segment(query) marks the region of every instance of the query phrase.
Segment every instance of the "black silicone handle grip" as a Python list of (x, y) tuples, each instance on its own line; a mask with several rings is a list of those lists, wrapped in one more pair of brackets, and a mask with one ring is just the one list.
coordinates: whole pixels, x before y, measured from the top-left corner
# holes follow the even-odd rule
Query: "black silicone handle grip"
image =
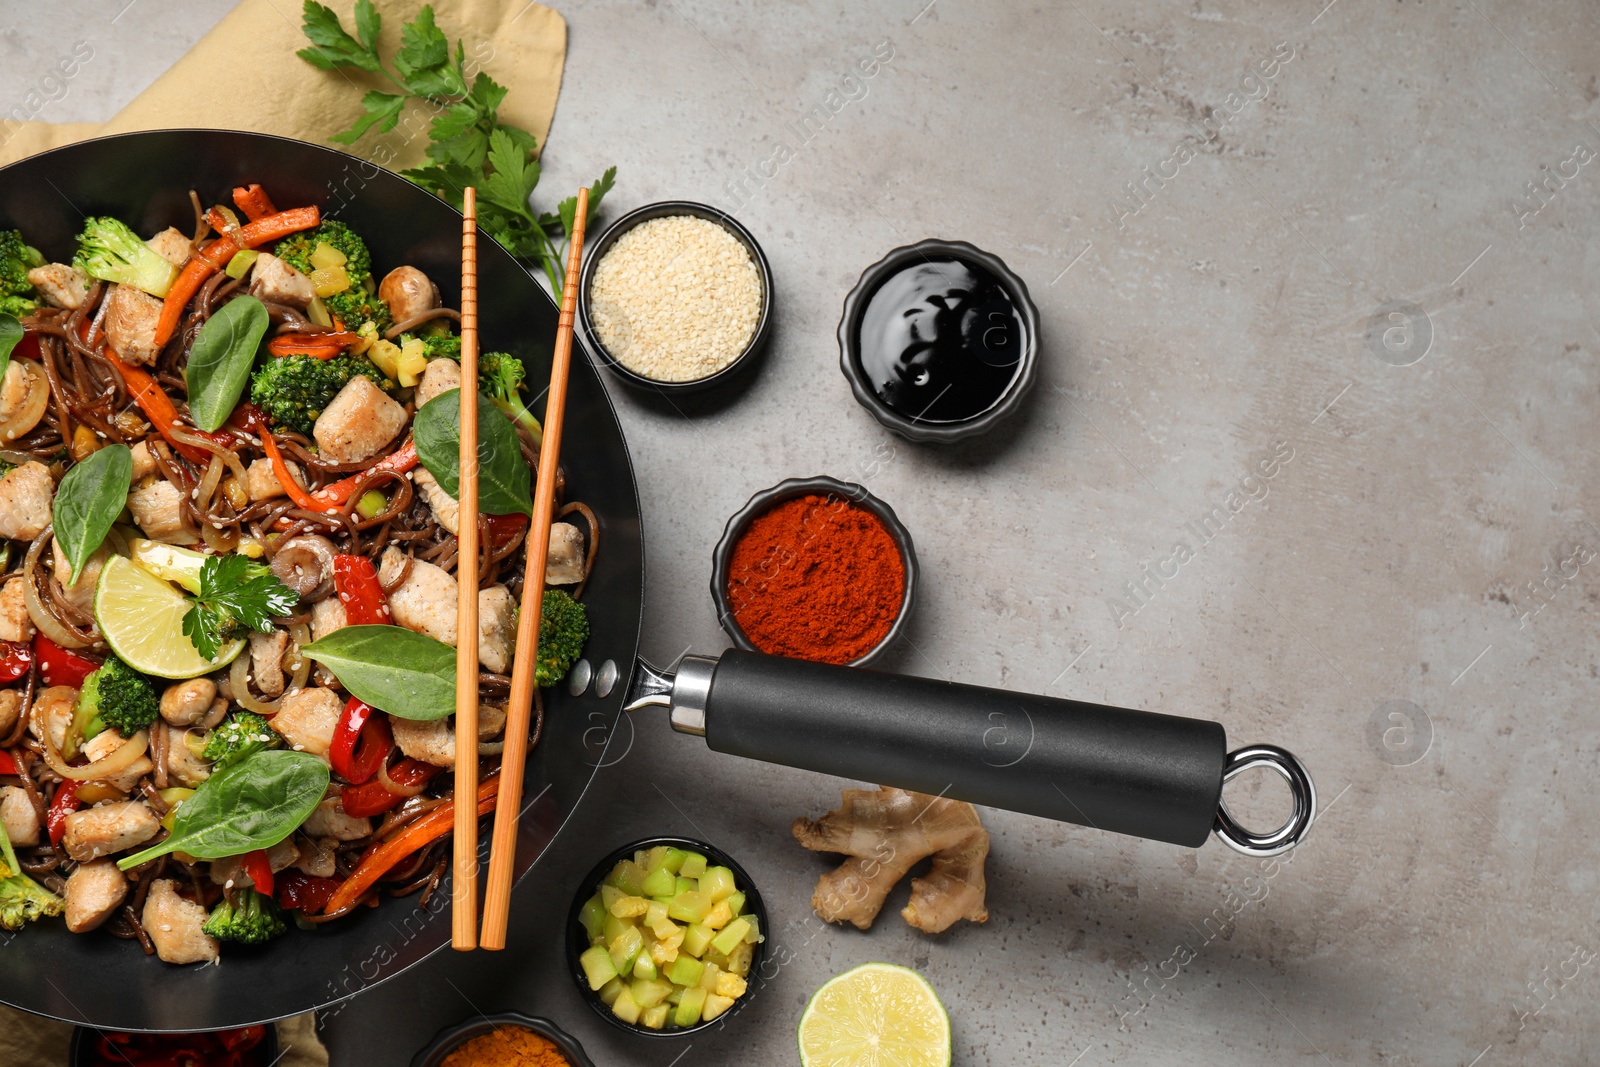
[(1226, 757), (1224, 728), (1216, 722), (1106, 707), (1094, 704), (729, 650), (722, 655), (713, 675), (705, 713), (706, 742), (716, 751), (1192, 847), (1204, 844), (1218, 809)]

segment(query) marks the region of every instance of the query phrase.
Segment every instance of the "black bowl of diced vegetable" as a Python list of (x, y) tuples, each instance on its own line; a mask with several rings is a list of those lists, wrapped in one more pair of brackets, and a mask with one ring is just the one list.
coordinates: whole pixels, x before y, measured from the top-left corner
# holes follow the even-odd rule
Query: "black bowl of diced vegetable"
[(750, 985), (763, 959), (768, 921), (763, 901), (746, 871), (726, 853), (705, 843), (678, 837), (656, 837), (627, 844), (598, 863), (581, 883), (568, 916), (567, 950), (571, 972), (585, 1001), (600, 1015), (627, 1032), (649, 1037), (682, 1037), (727, 1020), (750, 998)]

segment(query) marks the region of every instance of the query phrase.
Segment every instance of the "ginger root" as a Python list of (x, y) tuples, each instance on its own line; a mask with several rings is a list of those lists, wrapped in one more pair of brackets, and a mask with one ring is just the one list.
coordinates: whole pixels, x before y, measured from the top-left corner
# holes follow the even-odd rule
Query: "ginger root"
[(842, 806), (816, 821), (798, 817), (791, 827), (796, 840), (808, 850), (847, 854), (844, 864), (820, 877), (811, 903), (819, 916), (827, 922), (850, 922), (863, 931), (871, 927), (889, 892), (912, 867), (931, 854), (934, 861), (926, 877), (913, 879), (910, 903), (900, 914), (911, 926), (928, 933), (940, 933), (961, 919), (986, 922), (984, 865), (990, 840), (972, 804), (881, 786), (877, 791), (843, 790)]

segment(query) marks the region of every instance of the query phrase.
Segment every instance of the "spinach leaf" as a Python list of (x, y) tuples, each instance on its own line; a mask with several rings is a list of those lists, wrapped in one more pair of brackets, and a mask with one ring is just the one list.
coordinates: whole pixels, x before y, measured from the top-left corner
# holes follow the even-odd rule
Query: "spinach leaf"
[(191, 416), (201, 431), (214, 432), (228, 419), (242, 396), (260, 343), (270, 324), (269, 314), (260, 301), (246, 294), (233, 299), (212, 315), (199, 331), (185, 371)]
[(9, 364), (12, 351), (24, 336), (24, 331), (18, 319), (10, 314), (0, 314), (0, 379), (4, 376)]
[(322, 799), (330, 781), (330, 765), (309, 753), (274, 749), (255, 754), (209, 777), (192, 795), (178, 806), (170, 835), (156, 845), (119, 861), (117, 866), (125, 871), (172, 851), (182, 851), (200, 859), (219, 859), (273, 846), (290, 835), (308, 817)]
[[(531, 473), (523, 459), (516, 432), (511, 422), (494, 404), (480, 402), (478, 408), (479, 510), (485, 514), (532, 514)], [(431, 400), (417, 412), (413, 427), (414, 441), (420, 461), (452, 498), (459, 498), (460, 390), (451, 390)]]
[(60, 540), (71, 569), (70, 582), (76, 584), (88, 560), (101, 545), (114, 521), (124, 508), (131, 484), (132, 460), (130, 448), (123, 444), (111, 444), (97, 451), (67, 471), (58, 488), (52, 506), (52, 518), (55, 536)]
[(397, 717), (421, 721), (441, 719), (455, 712), (456, 668), (456, 649), (435, 639), (395, 625), (357, 625), (344, 627), (301, 648), (303, 654), (327, 667), (354, 696), (379, 709)]

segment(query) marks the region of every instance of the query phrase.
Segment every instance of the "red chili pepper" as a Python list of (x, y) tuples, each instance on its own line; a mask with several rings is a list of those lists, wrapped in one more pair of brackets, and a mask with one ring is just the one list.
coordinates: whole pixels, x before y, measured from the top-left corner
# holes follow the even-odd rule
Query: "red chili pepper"
[(0, 642), (0, 685), (8, 684), (26, 676), (33, 659), (32, 648), (25, 642), (7, 642)]
[(291, 868), (277, 876), (277, 898), (280, 905), (286, 909), (303, 911), (312, 914), (320, 913), (345, 880), (312, 876)]
[[(362, 785), (346, 787), (341, 794), (340, 805), (345, 813), (353, 818), (371, 817), (384, 813), (400, 805), (408, 797), (390, 791), (381, 781), (370, 781)], [(421, 786), (442, 772), (442, 768), (415, 759), (406, 759), (389, 769), (388, 776), (395, 784), (407, 787)]]
[(33, 654), (37, 660), (42, 678), (47, 686), (64, 685), (80, 689), (88, 675), (99, 668), (99, 664), (61, 647), (39, 632), (33, 639)]
[(394, 620), (372, 561), (362, 556), (340, 554), (333, 557), (334, 586), (340, 603), (344, 607), (349, 625), (392, 624)]
[(241, 865), (244, 872), (252, 881), (257, 891), (269, 897), (274, 894), (274, 877), (266, 851), (262, 848), (243, 855)]
[(316, 491), (312, 497), (324, 511), (338, 510), (350, 497), (360, 481), (373, 471), (392, 471), (403, 473), (417, 466), (419, 459), (413, 440), (408, 440), (403, 446), (387, 457), (373, 465), (368, 471), (335, 482)]
[(496, 550), (503, 548), (524, 536), (530, 522), (529, 515), (519, 513), (508, 515), (490, 515), (485, 517), (488, 533), (492, 544)]
[(212, 1036), (228, 1051), (247, 1051), (262, 1043), (265, 1037), (265, 1027), (257, 1025), (231, 1030), (215, 1032)]
[(76, 790), (63, 782), (58, 788), (47, 813), (47, 830), (52, 846), (59, 845), (66, 830), (66, 821), (68, 816), (82, 808), (84, 804), (76, 797)]
[(359, 785), (371, 779), (393, 746), (393, 736), (387, 715), (353, 696), (347, 704), (336, 728), (328, 753), (329, 761), (335, 771), (352, 784)]
[(9, 751), (4, 750), (0, 750), (0, 776), (13, 776), (19, 774), (19, 769), (14, 758)]

